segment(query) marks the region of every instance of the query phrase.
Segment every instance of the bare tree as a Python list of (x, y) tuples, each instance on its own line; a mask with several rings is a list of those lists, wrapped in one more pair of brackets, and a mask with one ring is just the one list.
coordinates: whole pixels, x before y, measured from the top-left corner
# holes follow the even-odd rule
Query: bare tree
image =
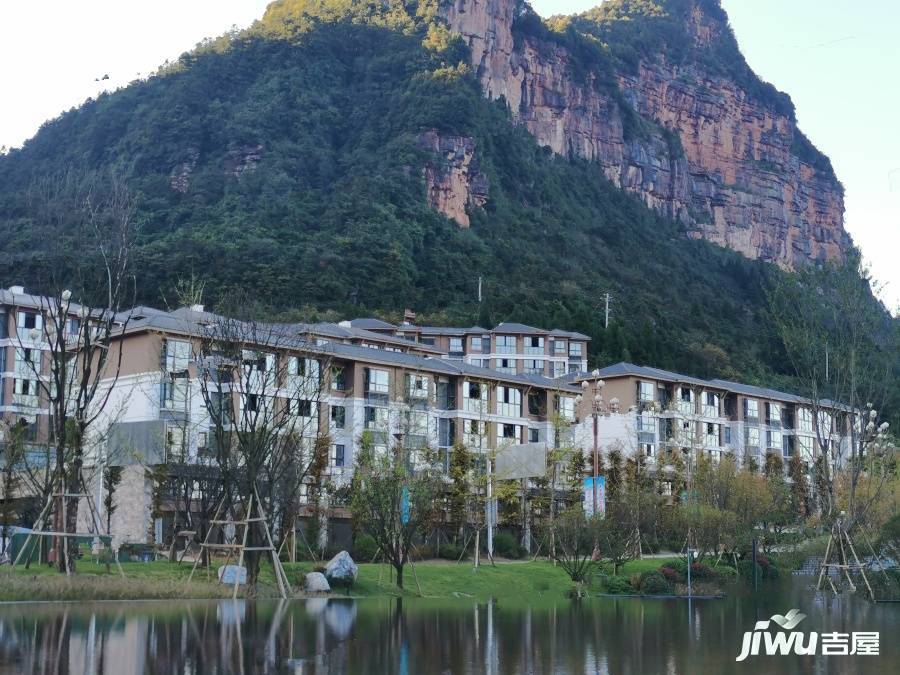
[[(52, 470), (47, 469), (45, 483), (61, 494), (75, 495), (86, 491), (83, 470), (87, 450), (102, 443), (102, 434), (93, 434), (95, 423), (104, 415), (121, 369), (124, 346), (114, 338), (126, 329), (134, 303), (135, 283), (132, 252), (137, 231), (134, 200), (121, 178), (114, 175), (104, 180), (69, 175), (36, 186), (28, 199), (36, 217), (44, 221), (52, 253), (39, 283), (46, 294), (37, 296), (38, 310), (27, 326), (21, 320), (17, 334), (17, 362), (31, 371), (36, 397), (47, 402), (50, 414), (49, 445), (52, 449)], [(59, 500), (66, 517), (57, 512), (57, 521), (69, 534), (76, 532), (78, 498), (70, 496)], [(74, 572), (74, 550), (67, 556), (58, 556), (59, 570)]]
[[(200, 313), (191, 320), (196, 328), (194, 351), (200, 390), (207, 412), (213, 452), (221, 477), (224, 497), (230, 507), (247, 510), (251, 496), (257, 496), (271, 528), (278, 521), (285, 525), (294, 521), (285, 509), (294, 505), (312, 467), (317, 465), (317, 453), (327, 452), (327, 447), (319, 442), (323, 384), (321, 372), (330, 363), (327, 351), (299, 337), (288, 327), (252, 320)], [(265, 530), (257, 521), (248, 526), (248, 548), (265, 545)], [(259, 572), (260, 551), (248, 550), (245, 556), (250, 584), (255, 583)]]
[(856, 499), (859, 482), (870, 466), (870, 449), (876, 449), (888, 428), (879, 412), (888, 398), (889, 388), (896, 376), (898, 348), (896, 330), (892, 329), (890, 315), (874, 300), (871, 280), (860, 264), (858, 256), (854, 255), (842, 264), (803, 269), (791, 275), (779, 275), (768, 291), (772, 320), (794, 372), (809, 396), (819, 460), (815, 465), (821, 473), (815, 480), (822, 487), (820, 507), (826, 520), (832, 520), (836, 511), (836, 473), (843, 471), (848, 476), (847, 529), (863, 519), (875, 496), (862, 500)]

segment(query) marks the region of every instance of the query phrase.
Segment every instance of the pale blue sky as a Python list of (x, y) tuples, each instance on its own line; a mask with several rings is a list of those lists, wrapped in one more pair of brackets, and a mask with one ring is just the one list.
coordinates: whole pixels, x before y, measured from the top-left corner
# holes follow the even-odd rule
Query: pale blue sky
[[(879, 279), (888, 285), (881, 295), (892, 309), (900, 304), (900, 178), (899, 88), (900, 42), (895, 35), (900, 22), (900, 4), (889, 0), (861, 0), (855, 3), (814, 0), (722, 0), (742, 50), (757, 74), (792, 95), (802, 129), (830, 157), (846, 189), (846, 225)], [(35, 132), (41, 123), (106, 88), (121, 86), (152, 71), (166, 59), (174, 59), (205, 36), (219, 35), (233, 25), (246, 26), (263, 12), (268, 0), (156, 0), (152, 3), (117, 0), (1, 0), (0, 25), (5, 29), (0, 44), (0, 88), (6, 105), (0, 106), (0, 146), (18, 146)], [(598, 4), (598, 0), (533, 0), (534, 9), (544, 15), (582, 11)], [(108, 73), (110, 80), (94, 81)]]

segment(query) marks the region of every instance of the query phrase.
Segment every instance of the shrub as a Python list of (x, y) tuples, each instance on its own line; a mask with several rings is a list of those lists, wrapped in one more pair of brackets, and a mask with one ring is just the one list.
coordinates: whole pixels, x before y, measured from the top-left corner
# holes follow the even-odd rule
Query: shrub
[(691, 573), (692, 579), (699, 580), (708, 580), (716, 578), (716, 573), (708, 566), (706, 564), (697, 562), (691, 565)]
[(410, 549), (409, 557), (414, 561), (418, 561), (430, 559), (436, 557), (432, 546), (426, 544), (424, 545), (419, 545), (415, 546)]
[(627, 579), (624, 576), (617, 575), (613, 576), (608, 576), (604, 578), (603, 585), (607, 593), (614, 594), (621, 594), (625, 595), (634, 593), (634, 589)]
[(449, 560), (459, 560), (463, 552), (461, 547), (456, 544), (441, 544), (438, 551), (437, 557)]
[(687, 566), (687, 562), (683, 559), (680, 558), (675, 560), (667, 562), (664, 566), (668, 567), (675, 570), (679, 575), (683, 576), (686, 574)]
[(680, 576), (677, 571), (670, 567), (666, 566), (663, 566), (658, 569), (658, 571), (665, 579), (668, 583), (673, 584), (679, 581), (681, 577)]
[(360, 534), (354, 542), (352, 557), (358, 563), (365, 562), (367, 563), (372, 561), (376, 554), (378, 549), (377, 545), (373, 537), (368, 534)]
[(727, 580), (736, 578), (738, 574), (737, 570), (733, 567), (729, 566), (717, 566), (714, 570), (717, 575), (723, 580)]
[(629, 576), (629, 583), (635, 591), (640, 590), (641, 584), (641, 575), (636, 573)]
[(647, 571), (642, 574), (640, 580), (640, 589), (642, 593), (654, 595), (667, 594), (671, 592), (671, 588), (665, 577), (659, 571)]
[(518, 559), (522, 557), (522, 550), (514, 536), (508, 533), (499, 533), (493, 538), (494, 552), (503, 557), (513, 559)]
[(766, 555), (757, 552), (757, 561), (759, 565), (765, 568), (770, 567), (771, 563), (769, 559)]

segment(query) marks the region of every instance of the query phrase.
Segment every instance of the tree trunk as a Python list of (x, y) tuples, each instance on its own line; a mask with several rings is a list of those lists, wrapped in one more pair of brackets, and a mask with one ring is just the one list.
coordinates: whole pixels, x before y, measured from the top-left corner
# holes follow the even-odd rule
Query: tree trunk
[(401, 562), (401, 564), (396, 564), (394, 565), (396, 572), (396, 584), (398, 588), (403, 589), (403, 576), (404, 566)]

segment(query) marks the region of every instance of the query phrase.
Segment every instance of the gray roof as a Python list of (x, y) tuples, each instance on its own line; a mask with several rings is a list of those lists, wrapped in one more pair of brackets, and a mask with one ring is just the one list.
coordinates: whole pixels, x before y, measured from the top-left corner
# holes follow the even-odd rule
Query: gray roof
[(558, 329), (552, 329), (549, 334), (550, 336), (559, 337), (566, 337), (572, 339), (581, 340), (585, 340), (589, 341), (591, 339), (589, 336), (582, 333), (570, 331), (566, 331)]
[(349, 321), (352, 327), (368, 330), (376, 329), (387, 330), (393, 330), (398, 326), (373, 317), (365, 317), (363, 318), (357, 318)]
[(549, 334), (548, 330), (528, 326), (524, 324), (513, 322), (502, 322), (495, 327), (492, 331), (499, 333), (530, 334), (537, 334), (542, 335)]
[(429, 326), (423, 326), (418, 328), (422, 335), (453, 335), (453, 336), (473, 333), (488, 334), (489, 330), (477, 326), (467, 327), (451, 327)]
[[(600, 379), (625, 376), (633, 376), (678, 383), (686, 383), (708, 388), (722, 390), (743, 395), (792, 403), (810, 403), (811, 399), (795, 394), (757, 386), (720, 379), (713, 379), (707, 380), (652, 367), (640, 366), (626, 362), (621, 362), (599, 369), (599, 375)], [(591, 372), (568, 373), (557, 379), (564, 382), (573, 383), (594, 378)], [(834, 402), (823, 400), (821, 404), (836, 407)]]

